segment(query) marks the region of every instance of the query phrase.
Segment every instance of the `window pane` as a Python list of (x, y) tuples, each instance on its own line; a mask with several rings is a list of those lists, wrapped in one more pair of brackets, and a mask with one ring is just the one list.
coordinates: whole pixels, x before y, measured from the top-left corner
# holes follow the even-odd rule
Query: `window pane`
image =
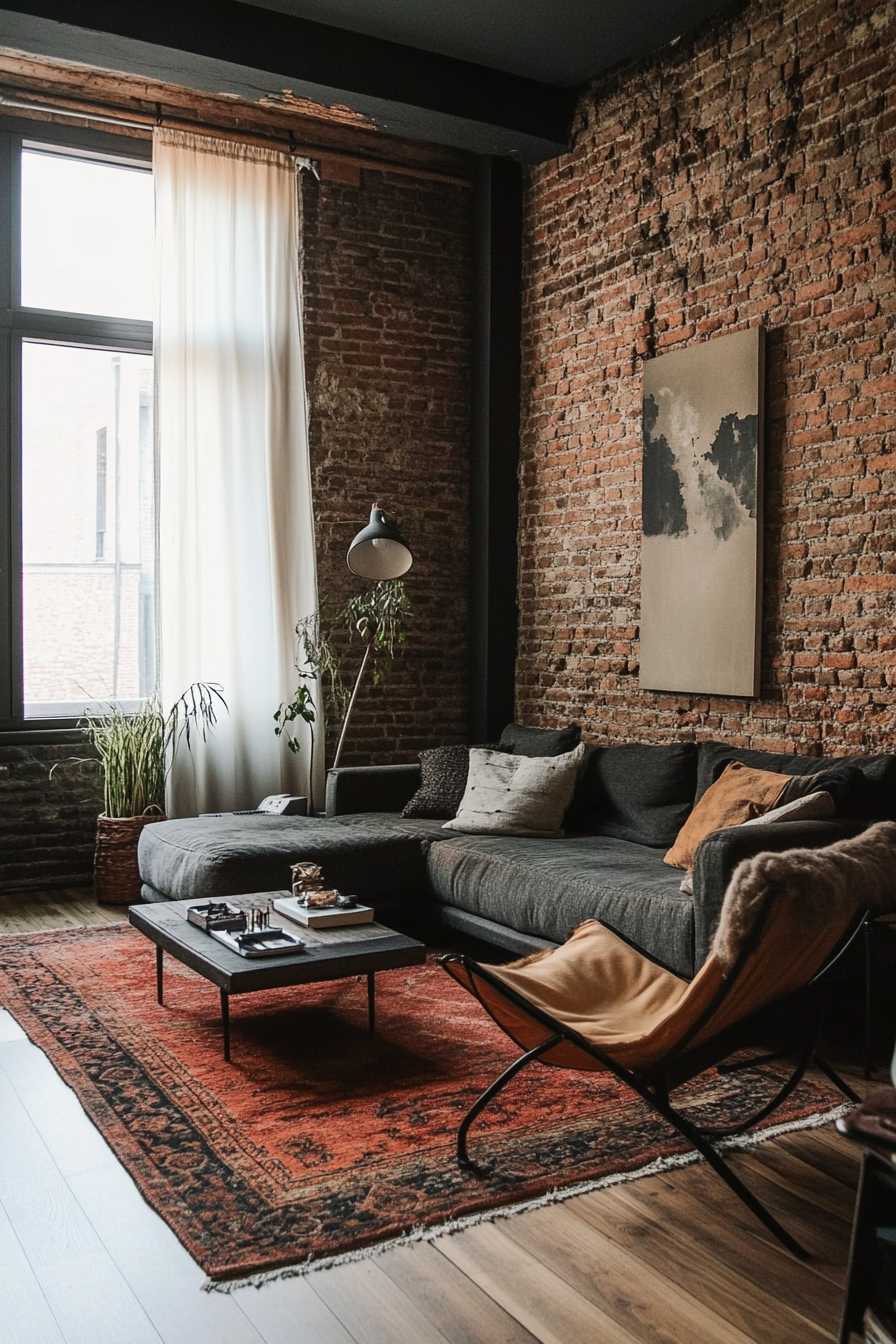
[(152, 692), (155, 680), (154, 586), (155, 550), (151, 356), (25, 341), (22, 348), (23, 427), (22, 438), (24, 699), (26, 717), (79, 715), (88, 703), (107, 700), (134, 701)]
[(151, 171), (22, 149), (22, 303), (26, 306), (114, 317), (153, 319), (154, 204)]

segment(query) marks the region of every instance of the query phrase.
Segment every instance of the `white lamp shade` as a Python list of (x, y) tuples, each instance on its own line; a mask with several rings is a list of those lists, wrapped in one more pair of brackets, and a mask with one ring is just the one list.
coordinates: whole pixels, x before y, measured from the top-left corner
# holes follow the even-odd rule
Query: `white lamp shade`
[(395, 527), (388, 521), (382, 510), (375, 506), (371, 511), (369, 524), (355, 537), (348, 551), (347, 562), (349, 569), (358, 576), (376, 581), (397, 579), (409, 570), (414, 561), (408, 544)]

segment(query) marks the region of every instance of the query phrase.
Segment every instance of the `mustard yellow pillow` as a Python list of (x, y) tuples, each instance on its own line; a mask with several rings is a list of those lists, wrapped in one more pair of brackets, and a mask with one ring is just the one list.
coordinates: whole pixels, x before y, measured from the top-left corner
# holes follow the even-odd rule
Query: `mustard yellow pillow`
[(761, 816), (774, 807), (792, 777), (787, 775), (751, 768), (740, 762), (734, 761), (728, 764), (717, 781), (706, 790), (679, 832), (674, 844), (664, 857), (664, 863), (689, 870), (693, 867), (697, 847), (705, 836), (716, 830), (737, 825)]

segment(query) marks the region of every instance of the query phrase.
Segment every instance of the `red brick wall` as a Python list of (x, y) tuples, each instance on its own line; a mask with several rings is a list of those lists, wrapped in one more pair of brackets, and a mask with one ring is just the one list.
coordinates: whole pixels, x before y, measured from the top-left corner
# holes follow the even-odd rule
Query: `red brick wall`
[[(405, 584), (416, 613), (403, 652), (380, 688), (367, 684), (358, 701), (341, 764), (414, 760), (419, 748), (467, 738), (467, 559), (468, 393), (470, 322), (470, 187), (433, 179), (362, 170), (358, 186), (303, 176), (306, 368), (311, 405), (311, 445), (320, 588), (337, 606), (361, 586), (345, 566), (348, 546), (376, 501), (393, 512), (411, 546), (415, 560)], [(345, 650), (345, 671), (354, 676), (362, 649), (357, 640)]]
[[(587, 737), (607, 741), (719, 737), (746, 745), (804, 752), (893, 749), (896, 624), (896, 191), (896, 4), (891, 0), (752, 0), (737, 17), (595, 86), (580, 106), (572, 153), (530, 171), (526, 206), (518, 717), (529, 723), (582, 722)], [(643, 358), (761, 322), (768, 328), (762, 690), (757, 701), (640, 692), (638, 685), (641, 399)]]

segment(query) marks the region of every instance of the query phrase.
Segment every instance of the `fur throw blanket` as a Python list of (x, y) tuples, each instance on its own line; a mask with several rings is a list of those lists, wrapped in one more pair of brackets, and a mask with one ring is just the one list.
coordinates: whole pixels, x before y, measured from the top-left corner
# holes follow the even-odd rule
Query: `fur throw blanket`
[(821, 929), (832, 920), (845, 925), (852, 915), (864, 908), (879, 912), (896, 909), (896, 822), (879, 822), (855, 837), (840, 841), (820, 849), (795, 849), (779, 853), (761, 853), (738, 864), (726, 892), (711, 950), (726, 971), (732, 967), (762, 908), (767, 895), (773, 892), (775, 900), (791, 901), (801, 925), (809, 931)]

